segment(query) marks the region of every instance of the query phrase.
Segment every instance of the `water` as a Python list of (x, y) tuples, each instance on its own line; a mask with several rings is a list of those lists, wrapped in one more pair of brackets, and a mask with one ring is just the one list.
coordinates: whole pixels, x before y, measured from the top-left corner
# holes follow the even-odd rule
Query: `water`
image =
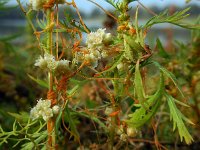
[[(170, 31), (173, 37), (173, 40), (177, 40), (185, 43), (186, 42), (190, 39), (190, 31), (173, 25), (167, 24), (157, 24), (159, 25), (155, 25), (152, 29), (148, 31), (147, 41), (151, 43), (154, 43), (157, 38), (160, 38), (162, 42), (166, 43), (169, 37), (166, 36), (168, 35)], [(14, 34), (19, 33), (23, 33), (27, 24), (26, 20), (16, 20), (6, 19), (4, 20), (0, 20), (0, 36), (1, 38), (5, 36)], [(84, 20), (86, 25), (91, 29), (94, 31), (95, 30), (99, 28), (103, 28), (103, 23), (105, 19), (102, 17), (100, 18), (88, 19)], [(23, 38), (20, 38), (14, 41), (16, 43), (18, 42), (23, 43)], [(139, 24), (141, 25), (145, 24), (146, 20), (139, 20)], [(86, 36), (87, 35), (84, 35), (84, 40)]]

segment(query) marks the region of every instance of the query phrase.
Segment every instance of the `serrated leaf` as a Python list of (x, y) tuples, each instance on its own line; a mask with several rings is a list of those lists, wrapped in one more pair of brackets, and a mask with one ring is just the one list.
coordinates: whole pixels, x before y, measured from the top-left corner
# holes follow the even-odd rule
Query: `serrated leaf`
[[(174, 99), (172, 96), (167, 93), (165, 93), (166, 99), (167, 97), (167, 101), (170, 111), (170, 117), (173, 121), (173, 130), (175, 130), (177, 126), (180, 137), (180, 138), (182, 142), (184, 137), (184, 139), (187, 144), (191, 144), (193, 140), (192, 136), (190, 134), (185, 126), (185, 125), (182, 119), (186, 120), (187, 121), (189, 120), (179, 111), (175, 104)], [(190, 123), (192, 122), (190, 121), (189, 121)]]
[(180, 26), (185, 27), (182, 23), (179, 23), (180, 20), (190, 15), (186, 13), (191, 9), (189, 8), (187, 8), (185, 9), (184, 10), (175, 12), (173, 15), (169, 15), (169, 11), (167, 10), (166, 10), (163, 12), (151, 18), (144, 26), (144, 28), (149, 28), (156, 24), (163, 23), (169, 23)]
[(175, 75), (159, 64), (158, 62), (152, 61), (153, 64), (161, 70), (164, 74), (165, 75), (172, 80), (172, 81), (182, 96), (183, 98), (184, 96), (184, 95), (182, 91), (181, 92), (181, 87), (180, 87), (176, 78)]
[(149, 121), (157, 111), (160, 105), (163, 94), (164, 86), (164, 78), (162, 74), (161, 74), (159, 87), (158, 88), (155, 94), (151, 96), (146, 100), (146, 104), (148, 105), (146, 110), (143, 106), (142, 108), (142, 106), (135, 111), (134, 113), (130, 114), (129, 115), (130, 119), (126, 120), (127, 124), (132, 127), (137, 128), (139, 128)]

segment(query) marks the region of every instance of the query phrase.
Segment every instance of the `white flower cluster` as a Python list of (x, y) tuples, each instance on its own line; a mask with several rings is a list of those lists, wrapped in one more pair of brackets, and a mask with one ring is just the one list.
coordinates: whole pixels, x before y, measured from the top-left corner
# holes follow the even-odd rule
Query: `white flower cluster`
[(30, 112), (30, 116), (33, 120), (37, 119), (41, 117), (46, 121), (48, 121), (52, 116), (53, 118), (53, 114), (58, 114), (58, 113), (60, 109), (61, 108), (57, 105), (53, 106), (53, 108), (51, 108), (51, 100), (44, 100), (40, 99), (40, 101), (39, 99), (35, 107), (32, 108)]
[(104, 44), (109, 41), (111, 40), (111, 34), (109, 33), (105, 33), (105, 29), (106, 31), (105, 27), (104, 29), (99, 29), (95, 32), (91, 32), (91, 33), (87, 35), (86, 44), (87, 44), (88, 54), (85, 54), (85, 60), (86, 60), (95, 64), (96, 65), (99, 59), (100, 60), (103, 56), (103, 58), (107, 57), (107, 54), (105, 50), (104, 52)]
[(59, 70), (60, 72), (61, 70), (65, 71), (69, 69), (69, 62), (71, 61), (67, 60), (63, 59), (63, 60), (56, 61), (54, 56), (53, 56), (49, 54), (45, 53), (43, 58), (41, 55), (36, 61), (34, 65), (40, 67), (42, 69), (47, 69), (51, 71), (55, 71), (55, 69)]
[[(32, 9), (37, 11), (44, 8), (43, 7), (44, 4), (49, 2), (51, 0), (29, 0), (30, 5), (31, 3)], [(57, 0), (55, 1), (59, 4), (61, 4), (65, 3), (65, 0)]]

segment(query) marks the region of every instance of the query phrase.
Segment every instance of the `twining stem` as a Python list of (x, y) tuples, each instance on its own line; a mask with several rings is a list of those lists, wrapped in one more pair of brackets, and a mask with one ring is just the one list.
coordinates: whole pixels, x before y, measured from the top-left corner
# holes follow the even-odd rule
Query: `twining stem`
[[(52, 118), (50, 119), (49, 119), (47, 123), (48, 139), (48, 146), (47, 144), (48, 149), (53, 150), (55, 150), (56, 142), (55, 135), (56, 137), (55, 132), (55, 120), (56, 119)], [(47, 37), (46, 42), (47, 52), (53, 55), (52, 48), (52, 29), (50, 28), (47, 32)], [(46, 11), (47, 23), (47, 27), (50, 27), (52, 22), (51, 9), (52, 8), (48, 8)], [(49, 92), (53, 92), (53, 74), (50, 70), (49, 75)]]

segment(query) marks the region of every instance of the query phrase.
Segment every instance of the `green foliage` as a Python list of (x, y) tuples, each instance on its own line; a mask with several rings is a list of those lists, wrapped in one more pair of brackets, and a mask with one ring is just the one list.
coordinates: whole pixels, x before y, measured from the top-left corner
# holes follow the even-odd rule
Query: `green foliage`
[(47, 81), (42, 80), (34, 78), (33, 76), (29, 75), (27, 76), (34, 81), (39, 85), (42, 87), (47, 88), (48, 90), (48, 85)]
[(157, 62), (153, 61), (155, 62), (151, 62), (160, 69), (163, 73), (165, 75), (172, 80), (174, 84), (179, 91), (183, 98), (184, 96), (184, 95), (179, 84), (178, 83), (177, 79), (176, 79), (175, 75), (162, 66)]
[(157, 42), (157, 46), (159, 50), (159, 55), (164, 58), (166, 59), (170, 59), (170, 55), (166, 52), (160, 40), (158, 39), (155, 41)]
[[(87, 140), (81, 132), (85, 124), (78, 119), (89, 119), (94, 126), (98, 142), (93, 139), (89, 140), (89, 147), (92, 142), (97, 145), (105, 142), (105, 145), (112, 148), (118, 138), (121, 143), (115, 145), (122, 145), (126, 143), (128, 147), (131, 146), (126, 138), (133, 138), (128, 135), (127, 127), (140, 129), (146, 124), (158, 113), (160, 118), (157, 120), (162, 122), (168, 128), (168, 123), (164, 123), (167, 119), (161, 115), (165, 113), (166, 109), (165, 104), (161, 102), (166, 98), (169, 106), (171, 119), (173, 120), (173, 130), (178, 129), (181, 140), (185, 139), (186, 143), (190, 144), (193, 140), (183, 121), (194, 124), (182, 114), (175, 104), (178, 104), (185, 107), (189, 107), (189, 105), (175, 99), (181, 94), (183, 99), (185, 98), (178, 80), (174, 74), (166, 69), (171, 62), (174, 56), (166, 50), (159, 39), (157, 39), (158, 57), (165, 61), (162, 65), (159, 61), (154, 61), (155, 57), (149, 57), (154, 54), (145, 42), (146, 31), (156, 24), (163, 23), (171, 23), (185, 28), (196, 29), (194, 35), (198, 36), (199, 23), (189, 26), (180, 22), (183, 19), (188, 16), (189, 8), (170, 15), (167, 10), (153, 17), (143, 26), (138, 26), (138, 15), (139, 7), (136, 8), (135, 19), (133, 23), (129, 14), (129, 3), (136, 0), (104, 0), (114, 7), (119, 14), (117, 19), (114, 17), (118, 22), (117, 30), (113, 32), (118, 36), (111, 36), (106, 33), (99, 33), (93, 32), (94, 39), (91, 38), (91, 43), (84, 43), (82, 32), (89, 34), (90, 30), (79, 17), (80, 22), (75, 20), (67, 10), (65, 14), (65, 18), (59, 18), (56, 22), (54, 19), (61, 16), (54, 11), (51, 15), (51, 8), (43, 13), (43, 19), (36, 18), (37, 28), (30, 18), (30, 11), (24, 12), (37, 37), (39, 48), (42, 53), (51, 53), (54, 59), (50, 58), (50, 64), (64, 62), (65, 59), (69, 60), (68, 68), (66, 66), (61, 69), (68, 69), (66, 73), (57, 74), (51, 71), (44, 71), (44, 74), (37, 72), (35, 68), (28, 73), (28, 77), (38, 85), (49, 90), (47, 94), (47, 99), (51, 101), (50, 111), (53, 115), (52, 119), (54, 122), (52, 131), (49, 130), (49, 121), (44, 122), (39, 119), (31, 121), (29, 113), (22, 112), (18, 113), (8, 113), (16, 119), (13, 125), (12, 131), (7, 132), (0, 126), (0, 145), (13, 141), (15, 142), (13, 148), (30, 149), (47, 149), (49, 136), (53, 137), (51, 148), (55, 148), (57, 142), (62, 149), (64, 144), (68, 146), (75, 143), (75, 142), (65, 140), (73, 138), (79, 142), (87, 143)], [(1, 43), (10, 43), (5, 47), (11, 48), (10, 40), (14, 39), (17, 35), (0, 39)], [(33, 92), (38, 97), (45, 94), (38, 90)], [(26, 74), (25, 72), (21, 72), (14, 66), (5, 68), (18, 70), (22, 74)], [(78, 8), (73, 3), (65, 3), (74, 7), (78, 13)], [(116, 133), (119, 126), (123, 128), (120, 134)], [(186, 57), (184, 52), (179, 55), (180, 61), (183, 55), (186, 61)], [(30, 49), (35, 51), (33, 43), (31, 43)], [(54, 106), (59, 106), (57, 112), (53, 110)], [(30, 57), (32, 54), (24, 54), (23, 56)], [(174, 85), (170, 85), (168, 78), (172, 81)], [(91, 47), (87, 46), (93, 42), (95, 43)], [(109, 56), (102, 57), (104, 52)], [(153, 84), (153, 89), (147, 89), (152, 86), (148, 84)], [(87, 126), (87, 130), (91, 130), (91, 126)], [(196, 39), (197, 46), (193, 46), (198, 48), (198, 39)], [(108, 36), (108, 41), (104, 41), (106, 36)], [(159, 113), (161, 107), (164, 113)], [(142, 68), (144, 73), (139, 73)], [(160, 77), (155, 73), (160, 72)], [(27, 76), (22, 75), (22, 78), (27, 78)], [(68, 149), (78, 148), (76, 146)], [(170, 133), (165, 132), (164, 136)], [(97, 66), (92, 66), (95, 62)], [(13, 62), (21, 61), (18, 59)], [(159, 79), (159, 85), (156, 84)], [(110, 110), (106, 113), (108, 107)], [(159, 127), (165, 131), (165, 128)], [(145, 137), (150, 138), (147, 134)], [(124, 135), (125, 139), (121, 139)], [(0, 6), (5, 4), (0, 3)], [(96, 57), (101, 57), (95, 60)], [(136, 104), (137, 100), (140, 103)], [(127, 141), (123, 143), (120, 141)], [(53, 13), (55, 18), (52, 17)]]
[(156, 24), (164, 23), (168, 23), (176, 25), (184, 28), (195, 29), (200, 29), (200, 25), (194, 25), (186, 24), (179, 22), (184, 18), (185, 18), (189, 16), (188, 12), (190, 9), (191, 8), (187, 8), (181, 11), (178, 11), (171, 15), (169, 15), (169, 11), (167, 10), (166, 10), (163, 12), (151, 18), (151, 19), (142, 27), (147, 29), (149, 28)]
[[(28, 118), (26, 118), (24, 117), (24, 113), (20, 114), (10, 113), (12, 116), (16, 117), (18, 121), (15, 120), (14, 124), (13, 122), (13, 127), (12, 131), (8, 132), (4, 131), (1, 126), (0, 129), (0, 146), (5, 143), (8, 143), (10, 140), (17, 141), (13, 147), (13, 148), (20, 144), (21, 142), (22, 149), (31, 149), (36, 148), (36, 149), (40, 147), (39, 145), (44, 145), (42, 144), (38, 144), (40, 143), (46, 139), (47, 135), (47, 131), (43, 131), (43, 129), (46, 124), (47, 123), (44, 123), (36, 121), (32, 121)], [(20, 136), (21, 135), (23, 136)], [(22, 144), (23, 143), (25, 144)]]
[(76, 123), (74, 118), (71, 118), (74, 116), (72, 116), (69, 108), (67, 106), (65, 109), (64, 117), (65, 115), (65, 120), (68, 124), (69, 122), (69, 128), (71, 132), (71, 133), (70, 137), (75, 136), (73, 137), (77, 140), (79, 140), (80, 136), (79, 138), (79, 134), (77, 130), (76, 125), (77, 121)]
[(120, 3), (121, 5), (120, 0), (104, 0), (111, 5), (117, 10), (121, 11), (120, 5)]
[(145, 94), (142, 78), (140, 72), (139, 65), (139, 61), (137, 61), (135, 71), (134, 83), (135, 91), (137, 97), (136, 98), (141, 102), (139, 103), (144, 104), (146, 96)]
[(163, 94), (164, 88), (164, 78), (162, 74), (161, 75), (159, 86), (157, 89), (157, 90), (154, 95), (149, 96), (149, 97), (145, 102), (145, 107), (141, 107), (135, 110), (137, 111), (133, 112), (135, 113), (129, 114), (130, 119), (126, 120), (129, 126), (136, 128), (139, 128), (149, 121), (154, 115), (158, 110), (159, 106), (160, 106)]
[(101, 74), (104, 73), (113, 71), (117, 66), (117, 65), (121, 63), (124, 57), (124, 52), (123, 52), (114, 59), (114, 63), (110, 65), (112, 66), (107, 69), (107, 70), (100, 72)]
[(167, 101), (170, 111), (170, 117), (172, 121), (173, 119), (173, 130), (175, 130), (177, 126), (178, 130), (181, 140), (182, 141), (184, 137), (186, 143), (189, 144), (191, 144), (193, 140), (192, 136), (190, 134), (184, 124), (183, 121), (184, 120), (192, 124), (193, 124), (193, 123), (183, 116), (183, 115), (176, 106), (174, 100), (174, 98), (170, 95), (166, 93), (165, 92), (166, 99), (167, 97)]

